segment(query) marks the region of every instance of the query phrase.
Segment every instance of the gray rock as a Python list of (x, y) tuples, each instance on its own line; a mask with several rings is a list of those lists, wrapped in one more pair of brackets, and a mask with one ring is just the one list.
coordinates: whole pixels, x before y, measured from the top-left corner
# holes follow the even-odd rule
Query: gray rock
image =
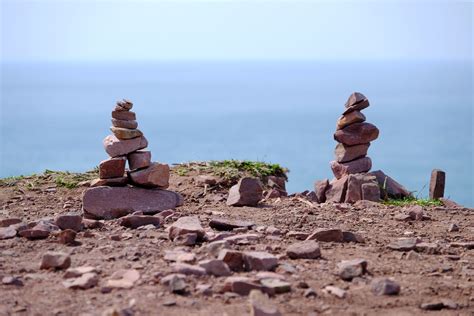
[(291, 259), (316, 259), (321, 257), (321, 253), (319, 245), (316, 241), (312, 240), (308, 240), (296, 243), (289, 246), (286, 251), (287, 256)]
[(268, 271), (273, 270), (277, 267), (278, 263), (278, 259), (274, 255), (264, 252), (253, 251), (243, 252), (243, 258), (245, 270), (250, 271)]

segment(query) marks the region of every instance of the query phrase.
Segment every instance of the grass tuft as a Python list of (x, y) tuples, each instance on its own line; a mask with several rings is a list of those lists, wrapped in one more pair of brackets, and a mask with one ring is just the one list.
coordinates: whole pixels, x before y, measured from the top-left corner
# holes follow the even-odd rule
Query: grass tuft
[(395, 199), (389, 199), (381, 203), (388, 205), (397, 206), (401, 207), (414, 205), (425, 206), (442, 206), (443, 204), (440, 200), (426, 199), (420, 199), (413, 197), (409, 197), (411, 198)]

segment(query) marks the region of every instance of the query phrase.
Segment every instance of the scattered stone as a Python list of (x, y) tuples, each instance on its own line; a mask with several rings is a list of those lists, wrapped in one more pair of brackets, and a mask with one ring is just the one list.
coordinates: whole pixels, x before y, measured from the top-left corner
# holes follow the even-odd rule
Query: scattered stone
[(104, 225), (104, 223), (100, 221), (96, 220), (88, 219), (83, 219), (82, 222), (84, 228), (87, 229), (99, 229), (103, 227)]
[(267, 271), (274, 270), (278, 264), (278, 260), (275, 256), (265, 252), (252, 251), (248, 251), (243, 253), (243, 258), (245, 270), (250, 271)]
[(150, 166), (144, 169), (133, 171), (128, 172), (129, 179), (134, 185), (150, 188), (159, 188), (164, 189), (168, 187), (169, 185), (170, 170), (168, 165), (155, 162), (152, 162)]
[(188, 234), (184, 234), (176, 236), (173, 240), (173, 243), (177, 244), (175, 245), (189, 246), (193, 246), (197, 243), (198, 237), (199, 236), (195, 233), (186, 233)]
[(202, 240), (205, 234), (205, 232), (202, 226), (198, 217), (196, 216), (186, 216), (180, 218), (170, 226), (169, 232), (169, 236), (170, 240), (174, 240), (177, 236), (186, 234), (193, 233), (197, 234), (198, 240)]
[(98, 283), (99, 278), (97, 274), (92, 272), (88, 272), (90, 273), (85, 273), (78, 277), (69, 279), (63, 282), (63, 284), (66, 288), (75, 289), (88, 289), (96, 286)]
[(119, 270), (113, 273), (110, 278), (106, 283), (106, 287), (109, 288), (119, 288), (128, 289), (133, 287), (136, 281), (140, 278), (140, 274), (137, 270), (133, 269), (129, 269), (127, 270)]
[(163, 306), (167, 306), (167, 307), (171, 306), (175, 306), (177, 304), (176, 300), (172, 298), (169, 298), (165, 300), (162, 304)]
[(120, 225), (128, 228), (135, 229), (142, 226), (151, 225), (158, 227), (160, 226), (160, 217), (156, 216), (142, 215), (128, 215), (119, 219), (119, 223)]
[(70, 245), (76, 244), (75, 243), (75, 239), (77, 234), (76, 231), (75, 231), (71, 229), (66, 229), (62, 231), (61, 231), (58, 233), (57, 234), (58, 239), (61, 244)]
[(415, 249), (416, 245), (421, 242), (418, 238), (398, 238), (398, 239), (391, 242), (387, 247), (390, 249), (400, 251), (409, 251)]
[(412, 250), (407, 253), (406, 258), (408, 260), (421, 260), (422, 256), (413, 250)]
[(255, 225), (254, 223), (249, 221), (237, 220), (221, 218), (214, 218), (209, 222), (209, 226), (214, 229), (221, 231), (230, 231), (236, 228), (250, 228)]
[(410, 219), (415, 220), (422, 220), (424, 219), (424, 215), (423, 208), (417, 204), (406, 209), (405, 212), (409, 215)]
[(338, 269), (338, 274), (340, 278), (346, 281), (352, 281), (355, 277), (359, 277), (363, 275), (367, 272), (367, 261), (363, 259), (354, 259), (352, 260), (342, 261), (337, 265)]
[(334, 139), (340, 143), (351, 146), (356, 145), (368, 143), (378, 138), (379, 132), (378, 128), (374, 125), (370, 123), (355, 123), (342, 129), (338, 130), (334, 133)]
[(184, 278), (177, 275), (173, 275), (173, 276), (169, 281), (168, 286), (171, 293), (179, 294), (181, 295), (186, 293), (187, 284), (186, 283)]
[(287, 233), (287, 237), (292, 238), (294, 238), (298, 240), (306, 240), (309, 235), (309, 233), (302, 232), (296, 231), (290, 231)]
[(231, 292), (236, 293), (242, 296), (244, 296), (249, 295), (250, 291), (255, 289), (256, 290), (262, 290), (262, 286), (253, 282), (252, 280), (246, 277), (236, 276), (238, 277), (229, 277), (225, 280), (223, 288), (223, 292)]
[(19, 224), (23, 222), (22, 221), (20, 218), (3, 218), (5, 219), (0, 219), (0, 228), (4, 227), (8, 227), (15, 224)]
[(329, 186), (325, 194), (326, 194), (326, 202), (340, 203), (344, 202), (346, 194), (347, 188), (348, 177), (346, 176), (341, 177), (343, 178), (332, 180), (329, 184)]
[(40, 220), (36, 225), (31, 228), (24, 229), (19, 232), (19, 235), (28, 239), (34, 240), (35, 239), (43, 239), (48, 237), (51, 233), (59, 230), (59, 227), (58, 227), (54, 224), (48, 221)]
[(71, 259), (69, 255), (65, 253), (59, 252), (54, 252), (50, 251), (45, 253), (42, 258), (40, 269), (48, 269), (61, 270), (69, 268), (71, 264)]
[(263, 287), (263, 291), (268, 294), (271, 295), (286, 293), (291, 291), (291, 284), (285, 281), (278, 278), (267, 278), (260, 280), (260, 282)]
[(449, 199), (445, 198), (439, 198), (439, 200), (443, 203), (443, 207), (444, 206), (451, 209), (456, 209), (461, 208), (463, 207), (459, 204)]
[(343, 231), (343, 241), (345, 242), (364, 243), (365, 243), (365, 240), (363, 236), (357, 233), (355, 233), (348, 231)]
[(61, 229), (64, 230), (69, 229), (77, 232), (81, 230), (82, 228), (82, 218), (81, 214), (72, 212), (64, 214), (62, 214), (58, 215), (55, 220), (55, 224)]
[(224, 249), (219, 252), (218, 259), (221, 260), (226, 263), (229, 268), (233, 271), (234, 271), (238, 272), (243, 270), (244, 264), (243, 256), (242, 252), (234, 250), (226, 249)]
[(130, 153), (147, 147), (148, 143), (147, 139), (143, 136), (126, 140), (121, 140), (117, 138), (117, 137), (113, 135), (108, 135), (103, 141), (103, 146), (107, 153), (111, 157), (116, 157), (126, 155)]
[(445, 182), (446, 175), (444, 171), (437, 169), (433, 169), (435, 170), (432, 170), (430, 182), (429, 195), (430, 199), (435, 199), (444, 198)]
[(279, 312), (278, 307), (273, 304), (272, 303), (267, 296), (260, 291), (255, 289), (250, 291), (249, 298), (250, 307), (251, 311), (250, 316), (280, 316), (283, 315)]
[(441, 302), (430, 302), (428, 303), (422, 303), (420, 306), (421, 309), (426, 310), (441, 310), (444, 308), (444, 304)]
[(448, 232), (455, 232), (459, 231), (459, 228), (457, 224), (453, 223), (451, 224), (450, 224), (448, 228)]
[(370, 174), (375, 176), (380, 188), (382, 192), (382, 198), (388, 197), (391, 198), (399, 199), (412, 196), (410, 192), (407, 190), (400, 184), (390, 177), (385, 174), (382, 171), (379, 170), (370, 172)]
[(237, 184), (230, 188), (228, 198), (226, 203), (230, 206), (256, 206), (263, 197), (263, 189), (259, 179), (246, 177), (239, 180)]
[(371, 288), (372, 292), (376, 295), (398, 295), (400, 291), (400, 285), (394, 281), (390, 279), (384, 278), (380, 278), (373, 280), (371, 284)]
[(352, 161), (341, 163), (334, 161), (331, 162), (331, 168), (335, 177), (339, 179), (346, 175), (351, 175), (355, 174), (368, 172), (372, 166), (372, 160), (368, 157), (363, 157)]
[(329, 180), (327, 179), (322, 179), (324, 180), (317, 181), (315, 182), (314, 187), (314, 191), (316, 195), (317, 201), (318, 203), (322, 203), (326, 202), (326, 191), (328, 190), (329, 186)]
[(119, 156), (121, 157), (110, 158), (106, 160), (101, 161), (99, 165), (99, 179), (119, 178), (124, 176), (125, 171), (126, 159), (124, 156)]
[(151, 164), (151, 152), (149, 151), (138, 151), (128, 154), (127, 158), (129, 163), (129, 169), (133, 171), (134, 170), (145, 168), (150, 166)]
[(71, 268), (67, 269), (64, 275), (64, 278), (68, 279), (71, 278), (77, 278), (87, 273), (96, 273), (100, 272), (94, 267), (90, 266), (79, 266), (81, 267)]
[(17, 235), (17, 231), (14, 227), (10, 226), (6, 227), (0, 227), (0, 240), (3, 240), (13, 238)]
[(7, 285), (22, 286), (24, 285), (21, 279), (17, 277), (11, 276), (4, 276), (2, 279), (2, 284)]
[(417, 243), (415, 247), (416, 251), (428, 254), (438, 254), (439, 252), (440, 247), (437, 244), (433, 243), (419, 242), (421, 243)]
[(304, 293), (304, 296), (307, 298), (313, 297), (317, 297), (317, 295), (316, 291), (315, 291), (311, 288), (307, 288)]
[(165, 250), (165, 253), (164, 260), (168, 261), (183, 262), (194, 262), (196, 258), (195, 254), (191, 252), (186, 252), (182, 250), (176, 249), (174, 250)]
[(331, 294), (341, 299), (345, 298), (346, 296), (346, 291), (340, 288), (333, 286), (327, 286), (324, 288), (324, 292)]
[(344, 241), (344, 237), (343, 232), (339, 229), (318, 229), (314, 232), (309, 236), (308, 236), (307, 240), (315, 240), (323, 242), (342, 242)]
[(289, 246), (286, 251), (287, 256), (291, 259), (316, 259), (321, 257), (321, 253), (319, 245), (316, 241), (312, 240), (308, 240), (296, 243)]
[(178, 263), (171, 265), (172, 270), (177, 273), (179, 273), (185, 275), (194, 275), (199, 276), (206, 275), (206, 270), (204, 267), (182, 263)]
[(196, 285), (196, 291), (200, 294), (206, 296), (211, 296), (213, 293), (212, 289), (212, 285), (208, 284), (200, 284)]
[(474, 249), (474, 241), (470, 242), (453, 242), (448, 245), (451, 247), (459, 248)]
[(131, 187), (96, 187), (91, 188), (84, 192), (83, 199), (83, 206), (84, 216), (95, 219), (111, 219), (121, 217), (135, 212), (140, 211), (146, 214), (153, 214), (165, 210), (172, 209), (183, 204), (183, 200), (181, 195), (171, 191), (155, 189), (147, 189)]
[(215, 259), (211, 259), (209, 260), (204, 260), (199, 262), (199, 266), (205, 269), (207, 274), (213, 275), (217, 277), (224, 276), (228, 276), (232, 274), (232, 273), (228, 266), (223, 260)]

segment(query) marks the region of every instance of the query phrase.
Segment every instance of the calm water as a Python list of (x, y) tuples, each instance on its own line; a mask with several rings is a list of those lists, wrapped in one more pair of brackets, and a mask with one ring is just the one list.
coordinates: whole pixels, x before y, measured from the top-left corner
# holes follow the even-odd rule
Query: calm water
[(314, 180), (332, 176), (329, 165), (336, 144), (332, 138), (336, 121), (342, 111), (347, 97), (353, 91), (361, 91), (369, 98), (372, 106), (364, 111), (368, 121), (380, 127), (380, 136), (369, 149), (375, 170), (381, 169), (421, 196), (426, 198), (430, 172), (434, 167), (447, 171), (446, 195), (468, 206), (473, 206), (473, 168), (472, 65), (459, 63), (372, 63), (298, 62), (272, 63), (257, 62), (233, 63), (189, 63), (159, 64), (2, 64), (1, 103), (1, 177), (39, 172), (48, 169), (83, 171), (93, 167), (106, 156), (101, 143), (109, 131), (111, 110), (116, 99), (126, 97), (134, 101), (140, 128), (148, 138), (154, 159), (168, 163), (229, 158), (260, 160), (280, 163), (291, 170), (288, 188), (290, 192), (311, 189)]

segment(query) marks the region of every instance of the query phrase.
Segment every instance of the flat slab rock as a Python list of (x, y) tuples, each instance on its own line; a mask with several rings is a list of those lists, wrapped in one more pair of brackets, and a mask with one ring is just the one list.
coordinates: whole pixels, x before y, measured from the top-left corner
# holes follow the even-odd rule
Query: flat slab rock
[(98, 186), (100, 187), (90, 188), (84, 192), (82, 201), (83, 207), (84, 217), (96, 219), (111, 219), (118, 218), (136, 212), (142, 212), (145, 214), (153, 214), (161, 211), (175, 208), (183, 204), (183, 198), (177, 193), (171, 191), (156, 189), (147, 189), (132, 187), (114, 187)]
[(255, 225), (254, 224), (254, 223), (249, 221), (220, 218), (214, 218), (209, 222), (209, 226), (214, 229), (221, 231), (229, 231), (234, 229), (235, 228), (249, 228)]

